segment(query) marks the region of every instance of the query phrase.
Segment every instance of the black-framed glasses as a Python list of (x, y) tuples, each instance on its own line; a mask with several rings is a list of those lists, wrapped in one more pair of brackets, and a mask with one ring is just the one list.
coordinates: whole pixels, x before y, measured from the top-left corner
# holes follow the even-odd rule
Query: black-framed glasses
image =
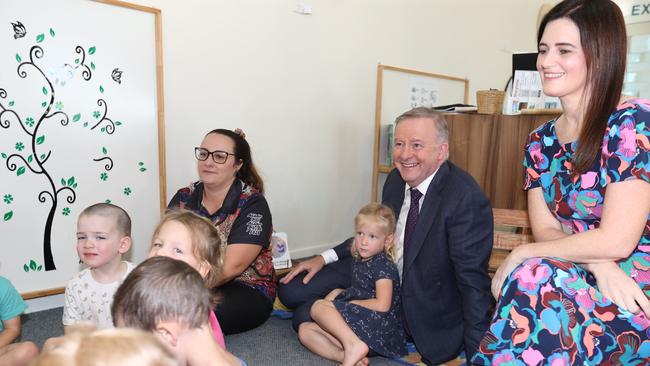
[(195, 156), (197, 160), (202, 161), (207, 160), (209, 156), (212, 156), (213, 161), (218, 164), (224, 164), (228, 158), (229, 154), (236, 158), (236, 155), (234, 154), (223, 151), (210, 151), (204, 148), (199, 147), (195, 147)]

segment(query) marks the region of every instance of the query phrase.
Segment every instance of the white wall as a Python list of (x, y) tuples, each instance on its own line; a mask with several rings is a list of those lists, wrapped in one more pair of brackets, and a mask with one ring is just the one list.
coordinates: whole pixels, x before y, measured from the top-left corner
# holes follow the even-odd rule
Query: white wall
[(386, 64), (470, 78), (472, 103), (477, 89), (502, 88), (510, 74), (512, 51), (535, 51), (535, 27), (541, 0), (304, 0), (313, 10), (312, 16), (294, 13), (298, 0), (214, 0), (134, 0), (139, 4), (161, 8), (163, 17), (164, 61), (168, 195), (196, 178), (193, 149), (209, 129), (243, 127), (253, 148), (253, 155), (267, 186), (267, 194), (276, 230), (287, 231), (293, 257), (310, 255), (351, 235), (353, 217), (357, 210), (370, 200), (376, 73), (377, 62)]

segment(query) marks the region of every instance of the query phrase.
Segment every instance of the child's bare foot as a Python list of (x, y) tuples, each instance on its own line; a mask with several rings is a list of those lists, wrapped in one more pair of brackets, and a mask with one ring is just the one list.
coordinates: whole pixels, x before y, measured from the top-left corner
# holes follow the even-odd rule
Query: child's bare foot
[(366, 357), (363, 358), (354, 365), (356, 366), (368, 366), (369, 364), (369, 359)]
[(366, 356), (369, 350), (368, 346), (364, 342), (360, 341), (346, 346), (344, 349), (344, 358), (342, 364), (344, 366), (355, 366), (365, 358), (367, 362)]

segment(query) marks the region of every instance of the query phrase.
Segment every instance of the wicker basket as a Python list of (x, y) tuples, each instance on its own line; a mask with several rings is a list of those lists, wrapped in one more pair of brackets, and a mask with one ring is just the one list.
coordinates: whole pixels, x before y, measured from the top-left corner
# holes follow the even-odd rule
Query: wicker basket
[(485, 114), (501, 114), (505, 92), (494, 89), (488, 90), (481, 90), (476, 92), (477, 98), (477, 109), (478, 113)]

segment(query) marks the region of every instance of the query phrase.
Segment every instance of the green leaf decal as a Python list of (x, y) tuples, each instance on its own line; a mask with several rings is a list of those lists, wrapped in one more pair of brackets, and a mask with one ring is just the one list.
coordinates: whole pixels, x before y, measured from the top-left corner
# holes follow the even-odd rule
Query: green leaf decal
[(39, 136), (36, 140), (36, 144), (39, 145), (43, 143), (45, 139), (45, 137), (46, 136), (43, 135)]
[(27, 264), (24, 264), (23, 268), (25, 272), (29, 272), (29, 266), (28, 268)]
[(0, 156), (2, 156), (3, 159), (6, 159), (7, 157), (6, 153), (1, 153)]
[(45, 154), (41, 154), (39, 158), (40, 158), (41, 161), (45, 159), (46, 155)]
[(48, 91), (45, 86), (44, 88), (43, 86), (42, 91), (44, 95), (48, 95)]
[(99, 90), (102, 94), (104, 91), (104, 90), (103, 86), (100, 85), (99, 88)]
[(21, 63), (20, 62), (22, 61), (22, 59), (19, 54), (16, 54), (16, 58), (17, 62)]
[(49, 30), (50, 35), (53, 37), (55, 36), (55, 33), (53, 29), (51, 27)]
[(61, 178), (61, 184), (62, 186), (66, 186), (66, 182), (64, 178)]
[(23, 165), (22, 167), (18, 168), (16, 175), (19, 176), (25, 173), (26, 169)]
[(13, 211), (9, 211), (4, 214), (4, 221), (6, 221), (10, 220), (13, 216)]
[(75, 59), (74, 62), (76, 64), (77, 64), (81, 61), (79, 59)]
[(10, 107), (14, 105), (16, 103), (14, 101), (10, 101), (8, 104)]
[(30, 154), (27, 159), (27, 160), (30, 164), (33, 160), (33, 156)]
[(41, 103), (42, 108), (43, 107), (46, 107), (47, 103), (47, 101), (46, 103), (45, 101)]
[(115, 125), (118, 126), (122, 125), (122, 122), (118, 121), (117, 122), (116, 120)]
[(103, 127), (99, 130), (102, 132), (105, 132), (106, 128), (105, 130), (105, 127)]
[(88, 126), (88, 122), (84, 122), (83, 127), (87, 127)]
[(95, 62), (91, 62), (90, 66), (92, 70), (95, 70), (95, 66), (96, 67), (94, 63)]
[(73, 117), (73, 122), (78, 122), (80, 119), (81, 115), (78, 113), (79, 114), (75, 114)]
[(102, 152), (105, 156), (107, 154), (107, 150), (106, 147), (102, 147)]
[(140, 166), (144, 166), (144, 163), (142, 162), (138, 162), (139, 167)]
[(29, 266), (32, 271), (35, 271), (37, 269), (37, 265), (35, 261), (34, 260), (30, 260)]
[(74, 183), (74, 176), (72, 177), (67, 180), (67, 184), (68, 186), (72, 186)]
[(96, 47), (94, 46), (92, 47), (90, 47), (88, 51), (89, 54), (92, 55), (95, 53), (96, 49)]
[(143, 167), (138, 170), (141, 172), (147, 171), (146, 170), (146, 168)]
[(40, 265), (37, 267), (37, 271), (41, 271), (42, 269), (42, 265)]
[(77, 183), (74, 183), (72, 187), (72, 188), (76, 189), (77, 187)]
[(37, 35), (36, 40), (37, 43), (39, 43), (43, 41), (45, 37), (45, 35), (41, 33), (42, 34)]

